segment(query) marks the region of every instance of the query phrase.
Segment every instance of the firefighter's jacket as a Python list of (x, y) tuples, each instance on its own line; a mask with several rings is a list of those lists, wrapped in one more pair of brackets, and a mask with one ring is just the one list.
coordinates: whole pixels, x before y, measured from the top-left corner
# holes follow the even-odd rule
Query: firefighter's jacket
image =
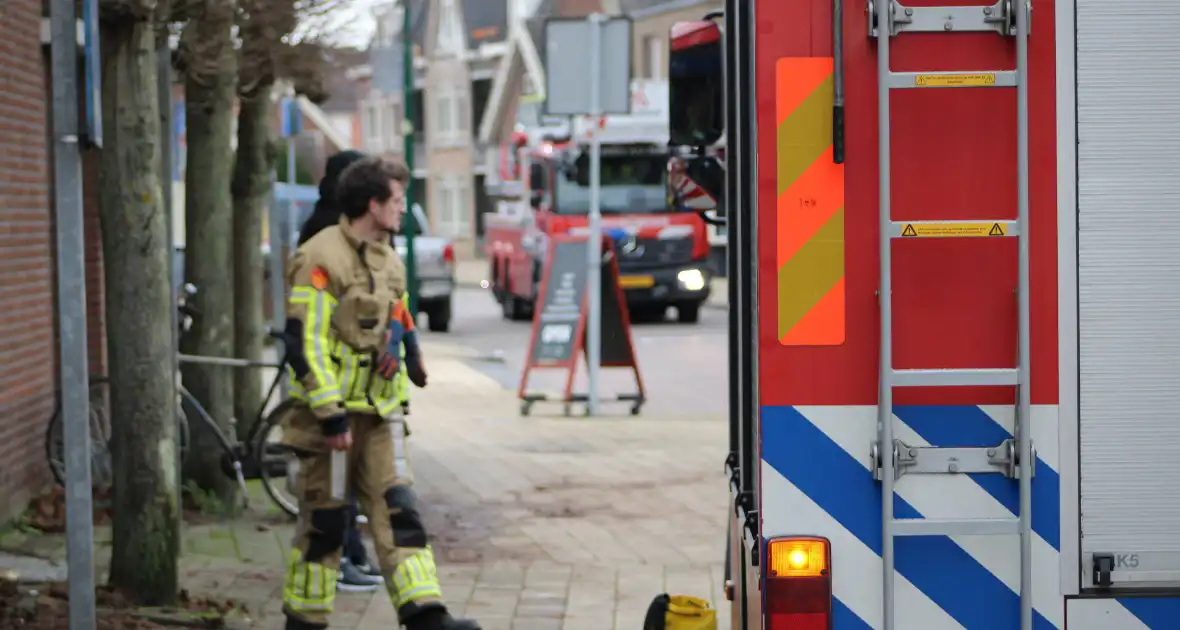
[[(320, 422), (328, 421), (347, 412), (372, 413), (386, 418), (400, 407), (402, 383), (398, 375), (387, 381), (372, 369), (380, 353), (385, 349), (388, 327), (395, 305), (402, 300), (406, 287), (405, 268), (396, 251), (389, 244), (363, 241), (353, 233), (346, 219), (342, 217), (338, 225), (324, 229), (300, 246), (294, 254), (289, 275), (290, 288), (286, 337), (291, 357), (291, 396), (306, 403)], [(304, 440), (291, 435), (292, 446), (310, 446), (322, 439), (318, 427), (290, 426), (291, 431), (304, 434)]]

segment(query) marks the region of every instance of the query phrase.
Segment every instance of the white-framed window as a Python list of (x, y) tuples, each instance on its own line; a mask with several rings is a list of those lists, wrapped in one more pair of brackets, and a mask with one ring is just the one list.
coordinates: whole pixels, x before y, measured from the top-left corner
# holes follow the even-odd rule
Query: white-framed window
[(459, 15), (456, 0), (443, 0), (439, 23), (436, 53), (441, 55), (462, 56), (466, 51), (466, 45), (462, 22)]
[(437, 145), (452, 146), (464, 144), (469, 140), (470, 126), (468, 118), (469, 112), (466, 93), (460, 90), (440, 88), (435, 95), (434, 120), (433, 128)]
[(644, 37), (643, 43), (644, 47), (643, 53), (644, 67), (642, 71), (645, 78), (657, 80), (662, 80), (664, 75), (664, 42), (662, 37), (650, 35)]
[(464, 177), (457, 175), (442, 175), (437, 178), (437, 207), (433, 209), (434, 228), (437, 235), (452, 238), (469, 238), (471, 233), (472, 210), (468, 201), (468, 190), (467, 181)]

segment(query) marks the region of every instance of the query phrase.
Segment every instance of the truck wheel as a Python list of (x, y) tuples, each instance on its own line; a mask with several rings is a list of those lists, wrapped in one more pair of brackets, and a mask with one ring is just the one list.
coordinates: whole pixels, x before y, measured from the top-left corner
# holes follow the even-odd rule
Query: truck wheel
[(531, 309), (526, 301), (510, 293), (507, 293), (502, 304), (502, 311), (504, 318), (513, 321), (523, 321), (531, 318)]
[(427, 313), (428, 319), (428, 329), (432, 332), (440, 332), (444, 333), (449, 332), (449, 327), (451, 320), (451, 305), (449, 301), (437, 306)]
[(700, 308), (700, 303), (686, 303), (678, 305), (677, 310), (677, 322), (684, 323), (694, 324), (699, 322)]
[(639, 306), (630, 310), (630, 318), (633, 323), (655, 323), (662, 322), (666, 314), (666, 307), (662, 306)]
[(497, 262), (492, 262), (490, 268), (491, 290), (493, 296), (497, 303), (502, 305), (505, 298), (504, 284), (501, 280), (501, 275), (500, 271), (501, 267)]

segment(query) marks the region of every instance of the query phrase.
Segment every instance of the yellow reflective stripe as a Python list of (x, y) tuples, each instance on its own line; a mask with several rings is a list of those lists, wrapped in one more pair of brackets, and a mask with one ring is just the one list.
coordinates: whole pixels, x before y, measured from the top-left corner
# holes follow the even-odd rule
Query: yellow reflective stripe
[(332, 612), (336, 589), (337, 571), (317, 563), (304, 562), (302, 552), (294, 548), (289, 555), (288, 567), (283, 590), (283, 603), (293, 611), (324, 612)]
[(334, 402), (340, 402), (340, 393), (334, 388), (322, 387), (313, 391), (306, 397), (310, 407), (319, 407)]
[(358, 364), (356, 396), (364, 398), (364, 387), (367, 383), (374, 368), (368, 358), (360, 355), (354, 355)]
[[(326, 292), (303, 286), (292, 287), (290, 302), (294, 304), (302, 304), (306, 306), (306, 317), (303, 342), (305, 354), (310, 370), (318, 387), (307, 402), (313, 408), (338, 403), (342, 400), (335, 376), (329, 365), (330, 324), (337, 300)], [(316, 392), (324, 392), (321, 397)]]
[(408, 402), (410, 397), (409, 390), (409, 382), (407, 373), (404, 367), (397, 377), (397, 400), (401, 403)]
[(339, 356), (342, 366), (342, 373), (339, 385), (341, 395), (346, 400), (351, 397), (354, 386), (356, 373), (358, 370), (358, 358), (350, 353), (340, 352)]
[(399, 608), (403, 605), (426, 598), (441, 599), (442, 595), (437, 578), (437, 573), (431, 549), (426, 548), (409, 557), (395, 570), (390, 591), (395, 608)]
[(334, 310), (338, 302), (335, 297), (325, 291), (318, 290), (313, 287), (307, 286), (296, 286), (291, 288), (291, 295), (288, 302), (302, 304), (309, 304), (313, 302), (319, 294), (324, 296), (328, 302), (329, 306)]
[(388, 398), (388, 399), (377, 400), (377, 412), (383, 417), (388, 417), (401, 406), (399, 402), (396, 398)]

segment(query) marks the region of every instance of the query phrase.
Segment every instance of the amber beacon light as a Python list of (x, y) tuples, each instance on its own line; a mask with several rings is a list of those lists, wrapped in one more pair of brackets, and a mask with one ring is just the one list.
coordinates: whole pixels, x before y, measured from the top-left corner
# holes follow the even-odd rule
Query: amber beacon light
[(779, 537), (768, 540), (766, 548), (765, 630), (830, 630), (832, 621), (831, 578), (831, 549), (828, 539), (814, 537)]

